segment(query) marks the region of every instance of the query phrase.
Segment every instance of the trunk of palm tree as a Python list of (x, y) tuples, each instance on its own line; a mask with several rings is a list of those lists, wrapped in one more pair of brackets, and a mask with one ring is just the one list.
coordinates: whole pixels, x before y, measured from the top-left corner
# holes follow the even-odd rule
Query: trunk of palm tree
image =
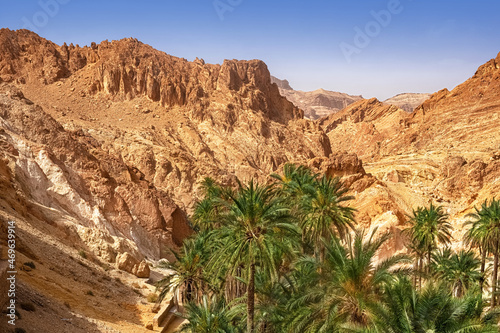
[(481, 269), (480, 287), (481, 294), (483, 293), (484, 277), (485, 270), (486, 256), (486, 250), (481, 247), (480, 246), (481, 258), (481, 266), (480, 271)]
[(463, 296), (463, 286), (461, 281), (458, 281), (455, 287), (455, 294), (454, 296), (459, 298)]
[(423, 266), (423, 256), (419, 256), (418, 263), (418, 278), (419, 288), (420, 290), (422, 286), (422, 282)]
[(494, 255), (494, 262), (492, 276), (491, 300), (491, 307), (494, 307), (496, 304), (496, 299), (497, 281), (499, 253), (498, 252), (498, 240), (495, 244)]
[(429, 247), (427, 255), (427, 273), (430, 277), (431, 271), (430, 271), (431, 269), (431, 260), (432, 252), (432, 248)]
[(250, 273), (248, 285), (247, 296), (247, 333), (253, 333), (254, 331), (254, 317), (255, 295), (254, 293), (255, 289), (255, 264), (253, 261), (250, 265)]
[(416, 260), (414, 267), (414, 278), (413, 276), (414, 282), (414, 287), (417, 288), (417, 278), (419, 266), (419, 259), (417, 255)]

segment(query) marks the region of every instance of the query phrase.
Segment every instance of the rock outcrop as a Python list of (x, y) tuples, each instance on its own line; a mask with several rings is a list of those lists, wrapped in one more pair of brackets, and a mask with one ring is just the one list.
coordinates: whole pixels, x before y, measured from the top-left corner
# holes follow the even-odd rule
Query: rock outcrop
[(339, 112), (323, 118), (318, 121), (324, 129), (328, 136), (332, 145), (332, 151), (341, 151), (345, 150), (355, 153), (361, 158), (366, 160), (376, 158), (380, 156), (380, 149), (384, 141), (392, 139), (399, 134), (403, 127), (404, 121), (408, 116), (408, 113), (393, 105), (387, 105), (374, 98), (367, 100), (361, 100), (356, 102)]
[(294, 91), (287, 80), (281, 80), (274, 77), (271, 77), (273, 83), (276, 83), (279, 88), (280, 93), (293, 103), (304, 111), (304, 116), (309, 119), (315, 120), (337, 112), (357, 101), (362, 99), (362, 96), (354, 96), (343, 93), (319, 89), (307, 92), (295, 90)]
[(262, 182), (283, 163), (330, 156), (331, 150), (329, 139), (319, 125), (303, 119), (303, 112), (279, 94), (278, 87), (273, 83), (266, 65), (260, 60), (243, 61), (227, 60), (222, 64), (207, 64), (199, 59), (192, 62), (166, 54), (131, 38), (81, 47), (77, 45), (56, 45), (27, 30), (13, 31), (4, 28), (0, 32), (0, 108), (0, 186), (4, 192), (0, 199), (3, 210), (38, 223), (47, 223), (67, 235), (68, 242), (89, 251), (103, 260), (114, 263), (125, 252), (139, 261), (125, 270), (135, 274), (146, 275), (147, 267), (138, 263), (146, 257), (152, 260), (171, 256), (169, 249), (180, 245), (191, 232), (187, 218), (197, 197), (197, 187), (204, 177), (210, 176), (227, 185), (235, 185), (237, 179), (244, 181), (255, 178)]
[(128, 252), (125, 252), (117, 256), (116, 261), (116, 267), (121, 270), (128, 272), (135, 275), (140, 278), (148, 278), (150, 274), (150, 269), (148, 263), (144, 260), (140, 261), (138, 260)]
[(184, 228), (188, 228), (185, 215), (176, 213), (179, 209), (166, 193), (159, 190), (146, 180), (137, 179), (130, 168), (117, 155), (108, 155), (91, 136), (80, 131), (69, 131), (22, 94), (18, 89), (2, 84), (0, 88), (0, 113), (1, 129), (0, 171), (2, 175), (2, 209), (27, 218), (32, 218), (60, 226), (84, 242), (94, 253), (111, 262), (115, 261), (117, 254), (127, 251), (141, 257), (159, 258), (165, 255), (168, 247), (174, 246), (173, 233), (185, 233)]
[(431, 94), (425, 93), (403, 93), (392, 97), (384, 101), (385, 105), (386, 104), (394, 105), (407, 112), (411, 113), (419, 106), (431, 96)]

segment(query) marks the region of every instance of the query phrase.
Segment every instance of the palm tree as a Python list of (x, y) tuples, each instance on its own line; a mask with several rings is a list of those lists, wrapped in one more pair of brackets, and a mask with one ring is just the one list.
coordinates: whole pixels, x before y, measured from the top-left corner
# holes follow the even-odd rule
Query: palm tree
[(305, 166), (301, 165), (298, 166), (294, 164), (286, 163), (283, 168), (283, 175), (273, 174), (272, 173), (271, 177), (277, 179), (278, 183), (281, 187), (281, 192), (288, 198), (295, 200), (299, 199), (303, 196), (308, 194), (314, 191), (314, 183), (318, 175), (312, 172), (312, 170)]
[(283, 199), (276, 195), (271, 186), (260, 186), (252, 180), (248, 186), (241, 186), (236, 193), (228, 193), (229, 198), (227, 212), (221, 216), (225, 222), (221, 228), (215, 230), (211, 235), (212, 239), (217, 240), (220, 244), (213, 256), (210, 264), (214, 271), (220, 273), (223, 266), (229, 267), (228, 273), (234, 276), (239, 268), (243, 267), (247, 269), (247, 333), (254, 333), (255, 280), (255, 273), (257, 268), (268, 273), (273, 280), (278, 280), (278, 268), (280, 261), (280, 254), (292, 251), (293, 240), (299, 235), (296, 225), (292, 223), (288, 208), (283, 204)]
[(219, 217), (225, 206), (224, 204), (228, 199), (227, 194), (230, 190), (219, 185), (210, 177), (206, 177), (201, 184), (200, 188), (204, 197), (202, 200), (197, 202), (195, 206), (193, 216), (192, 215), (193, 228), (197, 231), (204, 231), (211, 230), (220, 227)]
[(493, 198), (489, 204), (486, 199), (479, 210), (476, 206), (474, 213), (468, 215), (474, 219), (467, 224), (471, 224), (471, 228), (468, 233), (468, 237), (472, 239), (483, 246), (483, 251), (489, 250), (493, 255), (493, 265), (491, 287), (491, 305), (492, 307), (496, 305), (498, 271), (500, 251), (500, 201)]
[[(487, 228), (484, 227), (483, 222), (476, 219), (476, 221), (472, 220), (464, 222), (464, 227), (470, 226), (464, 236), (463, 240), (464, 244), (469, 246), (471, 249), (476, 248), (478, 249), (481, 256), (481, 263), (480, 270), (481, 274), (480, 285), (480, 290), (482, 294), (484, 285), (486, 273), (486, 261), (488, 253), (492, 253), (491, 244), (488, 244), (487, 233)], [(467, 217), (474, 217), (474, 214), (468, 214)]]
[(354, 208), (342, 205), (342, 203), (353, 199), (353, 196), (346, 196), (347, 189), (344, 188), (338, 177), (330, 178), (324, 175), (315, 182), (313, 191), (307, 195), (303, 196), (300, 205), (300, 225), (305, 240), (314, 244), (322, 259), (324, 255), (324, 246), (323, 239), (328, 242), (333, 236), (334, 232), (341, 238), (345, 238), (349, 231), (354, 229)]
[(170, 269), (174, 272), (156, 283), (157, 289), (161, 290), (159, 296), (160, 303), (171, 290), (173, 292), (177, 302), (185, 303), (190, 302), (199, 302), (202, 294), (210, 289), (208, 281), (206, 277), (204, 269), (207, 264), (209, 259), (210, 251), (207, 241), (208, 237), (207, 233), (202, 233), (193, 238), (185, 239), (180, 253), (172, 251), (177, 261), (172, 262), (161, 262), (158, 266), (162, 268)]
[[(437, 248), (438, 242), (442, 244), (449, 244), (452, 237), (451, 234), (452, 227), (448, 220), (448, 215), (443, 212), (443, 208), (440, 206), (436, 207), (431, 203), (428, 208), (420, 207), (413, 211), (412, 216), (409, 216), (409, 222), (410, 226), (406, 229), (406, 232), (409, 236), (411, 241), (410, 243), (414, 252), (425, 253), (427, 258), (427, 265), (428, 263), (427, 273), (430, 274), (430, 267), (432, 251)], [(417, 273), (421, 276), (423, 272), (423, 263), (421, 259), (419, 264), (416, 268)]]
[(436, 251), (433, 255), (432, 270), (435, 276), (440, 280), (449, 283), (455, 297), (462, 297), (467, 290), (474, 284), (480, 281), (482, 276), (480, 269), (481, 262), (471, 250), (467, 251), (462, 249), (458, 253), (454, 253), (448, 248)]
[(224, 301), (214, 297), (209, 301), (208, 297), (204, 295), (200, 304), (192, 303), (188, 303), (185, 308), (186, 313), (183, 317), (189, 321), (180, 327), (180, 332), (199, 333), (230, 333), (243, 332), (237, 326), (233, 325), (235, 315), (231, 309), (226, 305)]
[(382, 298), (384, 286), (393, 281), (395, 275), (408, 260), (405, 255), (396, 255), (376, 263), (378, 251), (384, 242), (391, 236), (387, 233), (375, 238), (375, 229), (364, 242), (364, 231), (357, 230), (353, 239), (350, 233), (346, 235), (346, 247), (343, 246), (341, 241), (335, 237), (331, 239), (329, 243), (325, 242), (326, 254), (323, 263), (315, 258), (305, 258), (298, 262), (298, 267), (304, 265), (309, 268), (299, 268), (303, 271), (307, 272), (309, 280), (307, 288), (289, 302), (290, 315), (288, 328), (290, 332), (315, 332), (338, 331), (339, 327), (351, 324), (361, 327), (368, 327), (375, 319), (374, 312)]
[(376, 310), (375, 328), (372, 332), (383, 333), (422, 333), (426, 332), (457, 333), (467, 332), (486, 333), (498, 332), (496, 321), (498, 316), (494, 313), (482, 314), (485, 307), (481, 294), (468, 293), (461, 298), (454, 298), (448, 287), (442, 284), (428, 283), (421, 291), (417, 291), (406, 277), (399, 277), (393, 283), (385, 285), (384, 300)]

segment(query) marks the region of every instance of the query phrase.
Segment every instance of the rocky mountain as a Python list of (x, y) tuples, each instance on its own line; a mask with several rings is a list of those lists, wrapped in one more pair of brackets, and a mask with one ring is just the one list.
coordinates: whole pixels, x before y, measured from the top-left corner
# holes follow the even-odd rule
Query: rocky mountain
[(384, 103), (397, 106), (401, 109), (410, 113), (412, 112), (426, 100), (431, 96), (431, 94), (425, 93), (403, 93), (392, 97), (384, 101)]
[[(333, 153), (345, 149), (358, 155), (364, 162), (364, 168), (387, 186), (392, 201), (404, 210), (421, 205), (425, 205), (432, 201), (444, 206), (454, 225), (456, 242), (460, 240), (464, 231), (462, 223), (466, 220), (465, 215), (485, 200), (497, 196), (500, 190), (500, 139), (498, 121), (500, 114), (500, 55), (481, 66), (474, 76), (450, 92), (445, 89), (434, 94), (419, 106), (410, 114), (394, 106), (384, 104), (374, 99), (358, 102), (333, 115), (319, 120), (330, 140)], [(362, 194), (357, 198), (362, 207), (367, 201), (363, 202)]]
[[(361, 226), (392, 231), (393, 237), (383, 250), (388, 255), (402, 250), (404, 243), (400, 229), (411, 209), (433, 201), (443, 205), (452, 217), (460, 235), (460, 223), (472, 207), (500, 190), (500, 138), (498, 134), (500, 55), (480, 68), (474, 77), (452, 91), (443, 90), (433, 95), (410, 114), (401, 108), (371, 99), (320, 90), (307, 93), (292, 90), (289, 83), (272, 78), (264, 62), (257, 60), (227, 60), (220, 64), (207, 64), (200, 58), (192, 62), (166, 54), (131, 38), (81, 47), (77, 45), (57, 45), (29, 31), (0, 29), (0, 220), (17, 222), (20, 260), (37, 263), (34, 271), (19, 270), (23, 292), (40, 303), (57, 324), (57, 331), (85, 332), (105, 330), (127, 332), (144, 332), (144, 326), (152, 317), (136, 294), (146, 295), (153, 288), (136, 277), (149, 276), (150, 264), (162, 258), (173, 259), (169, 249), (175, 249), (190, 232), (188, 217), (198, 196), (199, 183), (208, 175), (223, 184), (231, 185), (254, 178), (261, 182), (269, 182), (269, 173), (278, 172), (287, 161), (305, 164), (317, 171), (341, 177), (356, 199), (351, 204), (357, 208), (356, 218)], [(70, 313), (70, 309), (95, 321), (85, 323)], [(316, 121), (304, 119), (304, 114), (316, 117), (323, 112), (332, 113)], [(107, 313), (117, 303), (120, 313)], [(71, 328), (60, 319), (72, 317)], [(301, 110), (301, 105), (311, 105), (315, 108)], [(30, 319), (38, 326), (36, 313)], [(89, 289), (97, 290), (90, 298)]]
[(374, 98), (367, 100), (361, 100), (352, 104), (344, 109), (319, 120), (319, 124), (322, 125), (330, 139), (333, 151), (345, 150), (355, 152), (364, 160), (371, 159), (380, 156), (380, 144), (384, 141), (398, 135), (401, 129), (402, 124), (408, 113), (393, 105), (388, 105), (381, 102)]
[(0, 32), (0, 78), (1, 82), (4, 168), (9, 176), (6, 182), (14, 187), (13, 198), (25, 197), (25, 210), (35, 206), (40, 219), (64, 226), (68, 224), (97, 255), (110, 262), (115, 262), (118, 254), (128, 252), (138, 258), (159, 259), (167, 254), (167, 247), (178, 245), (189, 232), (186, 216), (194, 202), (197, 184), (207, 175), (229, 184), (254, 177), (261, 180), (287, 161), (329, 156), (331, 148), (327, 137), (318, 125), (302, 119), (302, 111), (280, 95), (277, 86), (272, 84), (266, 65), (259, 60), (245, 61), (227, 60), (221, 65), (205, 64), (202, 59), (191, 62), (165, 54), (133, 39), (93, 44), (89, 47), (66, 45), (59, 46), (27, 30), (12, 31), (3, 28)]
[(287, 80), (281, 80), (274, 77), (271, 77), (273, 83), (278, 85), (281, 95), (285, 96), (290, 101), (295, 105), (303, 110), (306, 118), (314, 120), (337, 112), (358, 100), (362, 99), (362, 96), (354, 96), (338, 92), (336, 92), (320, 89), (308, 92), (293, 90)]

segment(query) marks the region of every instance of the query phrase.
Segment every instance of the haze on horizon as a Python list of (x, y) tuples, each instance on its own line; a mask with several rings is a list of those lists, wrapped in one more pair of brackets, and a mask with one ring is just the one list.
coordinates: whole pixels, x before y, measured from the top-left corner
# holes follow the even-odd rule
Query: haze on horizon
[(495, 57), (500, 50), (499, 20), (500, 4), (497, 0), (461, 1), (400, 0), (320, 1), (294, 1), (232, 0), (150, 1), (146, 2), (124, 1), (31, 0), (27, 1), (3, 1), (0, 16), (1, 27), (12, 29), (29, 28), (41, 36), (59, 44), (64, 42), (85, 45), (95, 42), (133, 37), (169, 54), (191, 60), (200, 57), (211, 63), (220, 63), (225, 59), (260, 59), (266, 62), (272, 74), (281, 79), (288, 79), (294, 89), (307, 91), (321, 88), (383, 100), (399, 93), (410, 92), (434, 92), (443, 88), (451, 89), (473, 75), (478, 66)]

